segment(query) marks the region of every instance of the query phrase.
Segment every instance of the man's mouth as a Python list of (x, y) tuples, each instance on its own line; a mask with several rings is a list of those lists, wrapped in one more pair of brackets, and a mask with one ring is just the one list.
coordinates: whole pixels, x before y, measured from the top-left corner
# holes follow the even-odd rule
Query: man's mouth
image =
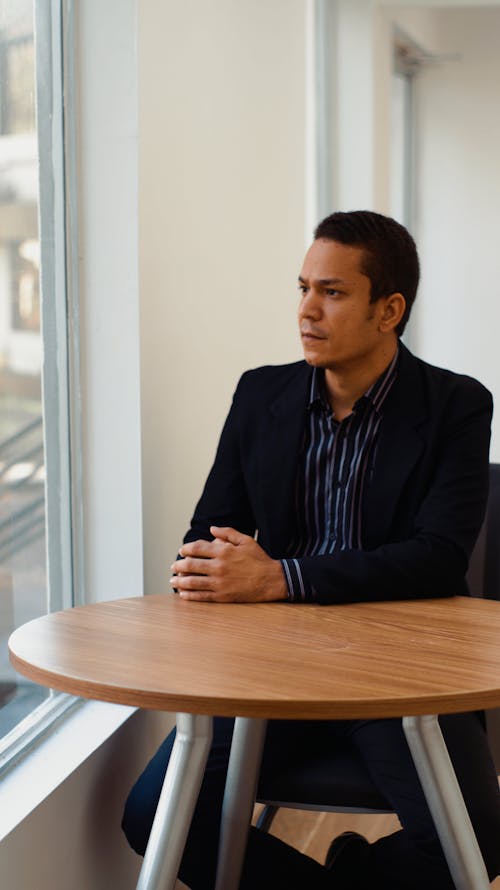
[(301, 336), (303, 340), (308, 341), (316, 341), (328, 339), (325, 335), (315, 331), (305, 330), (301, 330)]

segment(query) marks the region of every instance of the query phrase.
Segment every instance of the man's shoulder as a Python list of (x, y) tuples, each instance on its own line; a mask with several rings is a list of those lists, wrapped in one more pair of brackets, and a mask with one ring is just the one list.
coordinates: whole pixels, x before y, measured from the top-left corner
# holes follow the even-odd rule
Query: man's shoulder
[(458, 396), (475, 398), (488, 402), (492, 401), (491, 392), (479, 381), (471, 376), (432, 364), (416, 356), (405, 348), (402, 355), (402, 366), (411, 373), (413, 378), (416, 372), (420, 377), (429, 395), (448, 397), (454, 393)]
[(272, 410), (280, 410), (280, 406), (299, 405), (302, 401), (305, 403), (310, 386), (312, 368), (304, 361), (286, 364), (262, 366), (246, 371), (239, 380), (234, 397), (234, 403), (237, 408), (242, 408), (245, 413), (260, 413), (268, 407)]
[(241, 381), (257, 386), (268, 383), (272, 381), (285, 381), (290, 380), (310, 374), (310, 366), (303, 360), (279, 365), (267, 365), (247, 370), (242, 374)]
[(248, 394), (253, 392), (259, 395), (266, 395), (267, 399), (272, 399), (274, 395), (280, 395), (288, 385), (294, 386), (300, 381), (306, 381), (310, 379), (311, 367), (304, 361), (278, 365), (267, 365), (248, 370), (240, 378), (238, 385), (238, 391)]

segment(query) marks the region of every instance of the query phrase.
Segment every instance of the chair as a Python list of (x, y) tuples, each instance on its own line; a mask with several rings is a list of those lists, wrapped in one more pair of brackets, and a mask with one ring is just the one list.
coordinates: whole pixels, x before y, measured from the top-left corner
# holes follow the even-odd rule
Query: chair
[[(490, 485), (488, 505), (485, 520), (473, 553), (471, 557), (467, 579), (472, 596), (481, 596), (491, 599), (500, 599), (500, 464), (490, 464)], [(500, 709), (493, 709), (486, 712), (486, 719), (488, 739), (497, 772), (500, 776)]]
[[(311, 762), (306, 760), (283, 772), (277, 772), (259, 783), (257, 802), (265, 804), (257, 822), (257, 828), (267, 831), (280, 807), (331, 812), (362, 813), (393, 813), (390, 805), (373, 783), (362, 761), (352, 751), (346, 750), (324, 755)], [(490, 469), (490, 491), (486, 517), (471, 559), (467, 579), (472, 595), (500, 600), (500, 464), (491, 464)], [(497, 769), (500, 773), (500, 708), (486, 713), (488, 737)]]

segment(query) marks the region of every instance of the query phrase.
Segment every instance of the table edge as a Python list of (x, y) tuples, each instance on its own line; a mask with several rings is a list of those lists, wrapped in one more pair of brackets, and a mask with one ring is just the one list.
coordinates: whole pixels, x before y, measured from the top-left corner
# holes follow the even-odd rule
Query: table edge
[(37, 683), (83, 698), (136, 707), (147, 710), (190, 713), (232, 717), (236, 716), (272, 719), (368, 719), (466, 712), (500, 707), (498, 689), (449, 694), (441, 693), (413, 699), (406, 697), (403, 702), (392, 697), (373, 701), (368, 698), (351, 701), (273, 699), (272, 703), (264, 699), (254, 698), (247, 700), (230, 697), (215, 697), (167, 692), (138, 690), (134, 688), (94, 682), (75, 677), (68, 678), (47, 670), (33, 667), (11, 651), (11, 662), (20, 673)]

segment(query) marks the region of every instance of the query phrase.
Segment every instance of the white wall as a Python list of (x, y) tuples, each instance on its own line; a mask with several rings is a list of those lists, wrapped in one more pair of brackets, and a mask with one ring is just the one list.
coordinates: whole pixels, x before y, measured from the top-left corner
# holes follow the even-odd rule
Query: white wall
[(374, 208), (384, 213), (389, 212), (390, 200), (389, 190), (390, 174), (390, 106), (392, 57), (390, 24), (375, 0), (338, 0), (334, 32), (332, 36), (332, 49), (336, 62), (333, 74), (335, 80), (334, 89), (336, 98), (332, 131), (331, 157), (334, 168), (334, 192), (332, 196), (332, 210), (348, 210)]
[[(428, 8), (432, 6), (449, 7), (448, 3), (379, 3), (375, 0), (339, 0), (337, 151), (333, 142), (338, 173), (335, 206), (342, 210), (364, 206), (386, 212), (389, 205), (389, 181), (390, 141), (384, 144), (383, 131), (390, 132), (390, 70), (387, 66), (393, 25), (397, 23), (412, 38), (430, 53), (453, 57), (424, 68), (417, 77), (417, 205), (415, 234), (422, 261), (422, 281), (412, 320), (411, 344), (417, 353), (433, 363), (479, 378), (492, 390), (496, 402), (500, 404), (500, 372), (497, 359), (497, 330), (500, 326), (500, 302), (495, 295), (500, 274), (498, 240), (500, 193), (498, 162), (500, 155), (500, 10), (497, 4), (471, 4), (469, 8)], [(500, 421), (498, 411), (493, 422), (492, 460), (500, 461)]]
[(77, 331), (81, 352), (81, 419), (83, 435), (82, 480), (85, 563), (85, 600), (90, 601), (137, 595), (143, 592), (141, 481), (138, 244), (137, 35), (136, 0), (89, 0), (75, 4), (77, 41), (77, 82), (78, 228), (77, 257), (80, 316)]
[[(142, 860), (128, 846), (120, 827), (123, 807), (127, 792), (165, 734), (169, 719), (153, 713), (138, 712), (86, 760), (0, 843), (0, 886), (6, 890), (117, 890), (134, 890)], [(50, 766), (50, 757), (45, 763), (45, 770)]]
[(182, 1), (140, 0), (139, 13), (140, 253), (144, 536), (145, 592), (168, 590), (169, 570), (213, 457), (220, 429), (240, 372), (262, 363), (279, 363), (302, 357), (295, 330), (296, 282), (304, 248), (305, 0), (270, 0), (255, 3), (244, 0)]
[[(444, 10), (435, 13), (438, 44), (443, 53), (458, 54), (458, 59), (425, 69), (419, 80), (418, 97), (419, 138), (418, 147), (418, 204), (417, 233), (422, 255), (423, 273), (417, 317), (417, 340), (420, 353), (430, 361), (478, 377), (492, 390), (497, 406), (500, 402), (500, 367), (498, 361), (498, 331), (500, 327), (500, 254), (498, 236), (500, 225), (500, 106), (499, 95), (500, 73), (500, 9)], [(492, 460), (500, 461), (500, 415), (497, 411), (493, 427)]]

